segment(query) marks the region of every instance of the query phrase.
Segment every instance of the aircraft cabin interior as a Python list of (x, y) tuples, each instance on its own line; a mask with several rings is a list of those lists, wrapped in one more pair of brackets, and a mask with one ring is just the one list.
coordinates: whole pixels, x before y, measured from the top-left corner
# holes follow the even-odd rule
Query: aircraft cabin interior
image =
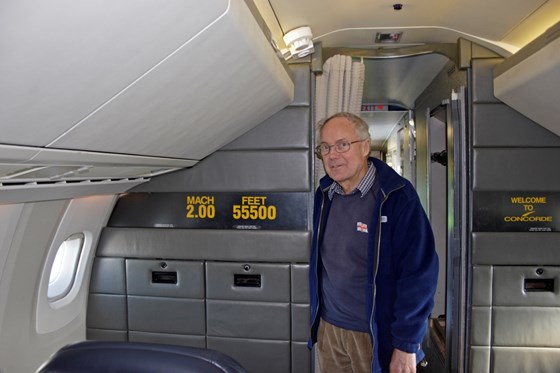
[(423, 344), (427, 364), (417, 372), (511, 373), (560, 371), (560, 46), (560, 0), (436, 1), (409, 2), (321, 0), (175, 0), (69, 1), (5, 0), (0, 3), (0, 373), (101, 371), (174, 372), (320, 373), (314, 349), (308, 349), (310, 326), (309, 270), (314, 193), (325, 170), (315, 155), (317, 121), (344, 110), (361, 116), (370, 125), (371, 156), (381, 159), (413, 184), (433, 229), (439, 261), (438, 285)]

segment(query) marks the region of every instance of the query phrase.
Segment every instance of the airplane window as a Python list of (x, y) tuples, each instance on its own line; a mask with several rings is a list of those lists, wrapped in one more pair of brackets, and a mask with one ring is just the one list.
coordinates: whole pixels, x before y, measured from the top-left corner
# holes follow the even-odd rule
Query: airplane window
[(50, 273), (48, 289), (48, 298), (49, 302), (53, 302), (62, 298), (68, 294), (73, 285), (78, 266), (80, 254), (84, 244), (84, 233), (79, 233), (70, 236), (61, 244), (56, 254)]

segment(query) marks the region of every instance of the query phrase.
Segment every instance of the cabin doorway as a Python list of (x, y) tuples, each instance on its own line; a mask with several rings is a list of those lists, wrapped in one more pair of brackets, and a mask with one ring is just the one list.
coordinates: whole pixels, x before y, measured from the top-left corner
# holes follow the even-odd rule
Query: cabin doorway
[(433, 228), (440, 265), (440, 269), (435, 299), (435, 305), (430, 322), (429, 345), (431, 365), (429, 372), (459, 371), (459, 367), (463, 366), (466, 323), (464, 308), (466, 300), (466, 271), (467, 271), (465, 238), (466, 220), (465, 216), (466, 190), (464, 186), (466, 167), (464, 150), (465, 128), (465, 94), (462, 87), (458, 92), (452, 91), (450, 98), (443, 101), (439, 106), (429, 109), (427, 113), (428, 152), (429, 156), (428, 163), (428, 214)]

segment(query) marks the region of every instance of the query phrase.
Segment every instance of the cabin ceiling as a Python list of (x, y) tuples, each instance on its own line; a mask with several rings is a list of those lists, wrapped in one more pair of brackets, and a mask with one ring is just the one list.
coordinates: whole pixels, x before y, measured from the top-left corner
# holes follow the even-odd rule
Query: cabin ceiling
[[(263, 8), (270, 7), (268, 14), (272, 13), (278, 26), (275, 31), (282, 34), (301, 26), (310, 26), (315, 42), (322, 42), (324, 47), (380, 48), (374, 43), (375, 33), (379, 31), (403, 31), (401, 46), (431, 43), (455, 43), (458, 37), (462, 37), (504, 54), (513, 53), (557, 22), (560, 16), (560, 0), (504, 0), (488, 1), (484, 0), (458, 1), (423, 0), (419, 2), (356, 0), (255, 0), (256, 5)], [(393, 10), (394, 3), (402, 3), (402, 10)]]
[[(315, 44), (320, 42), (323, 49), (350, 48), (384, 50), (390, 54), (390, 48), (403, 48), (431, 44), (448, 43), (455, 44), (460, 37), (485, 47), (504, 57), (510, 56), (560, 20), (560, 0), (498, 0), (489, 2), (484, 0), (458, 1), (424, 0), (419, 2), (356, 0), (254, 0), (269, 24), (277, 43), (283, 47), (282, 35), (300, 26), (310, 26)], [(444, 56), (432, 54), (410, 58), (364, 60), (366, 67), (364, 94), (364, 103), (396, 103), (413, 109), (415, 100), (427, 85), (444, 66), (448, 60)], [(398, 113), (367, 113), (364, 117), (370, 123), (374, 149), (380, 149), (403, 114)], [(377, 32), (402, 32), (401, 42), (395, 45), (376, 43), (375, 38)], [(402, 10), (393, 9), (396, 3), (402, 3)]]

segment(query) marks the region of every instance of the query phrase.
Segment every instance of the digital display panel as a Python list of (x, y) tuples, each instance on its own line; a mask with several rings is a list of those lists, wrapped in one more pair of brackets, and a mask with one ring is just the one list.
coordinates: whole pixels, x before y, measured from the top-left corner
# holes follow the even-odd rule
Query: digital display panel
[(273, 193), (232, 193), (228, 192), (212, 193), (129, 193), (120, 197), (109, 221), (109, 226), (114, 227), (188, 228), (197, 229), (280, 230), (307, 230), (310, 193), (301, 192)]

